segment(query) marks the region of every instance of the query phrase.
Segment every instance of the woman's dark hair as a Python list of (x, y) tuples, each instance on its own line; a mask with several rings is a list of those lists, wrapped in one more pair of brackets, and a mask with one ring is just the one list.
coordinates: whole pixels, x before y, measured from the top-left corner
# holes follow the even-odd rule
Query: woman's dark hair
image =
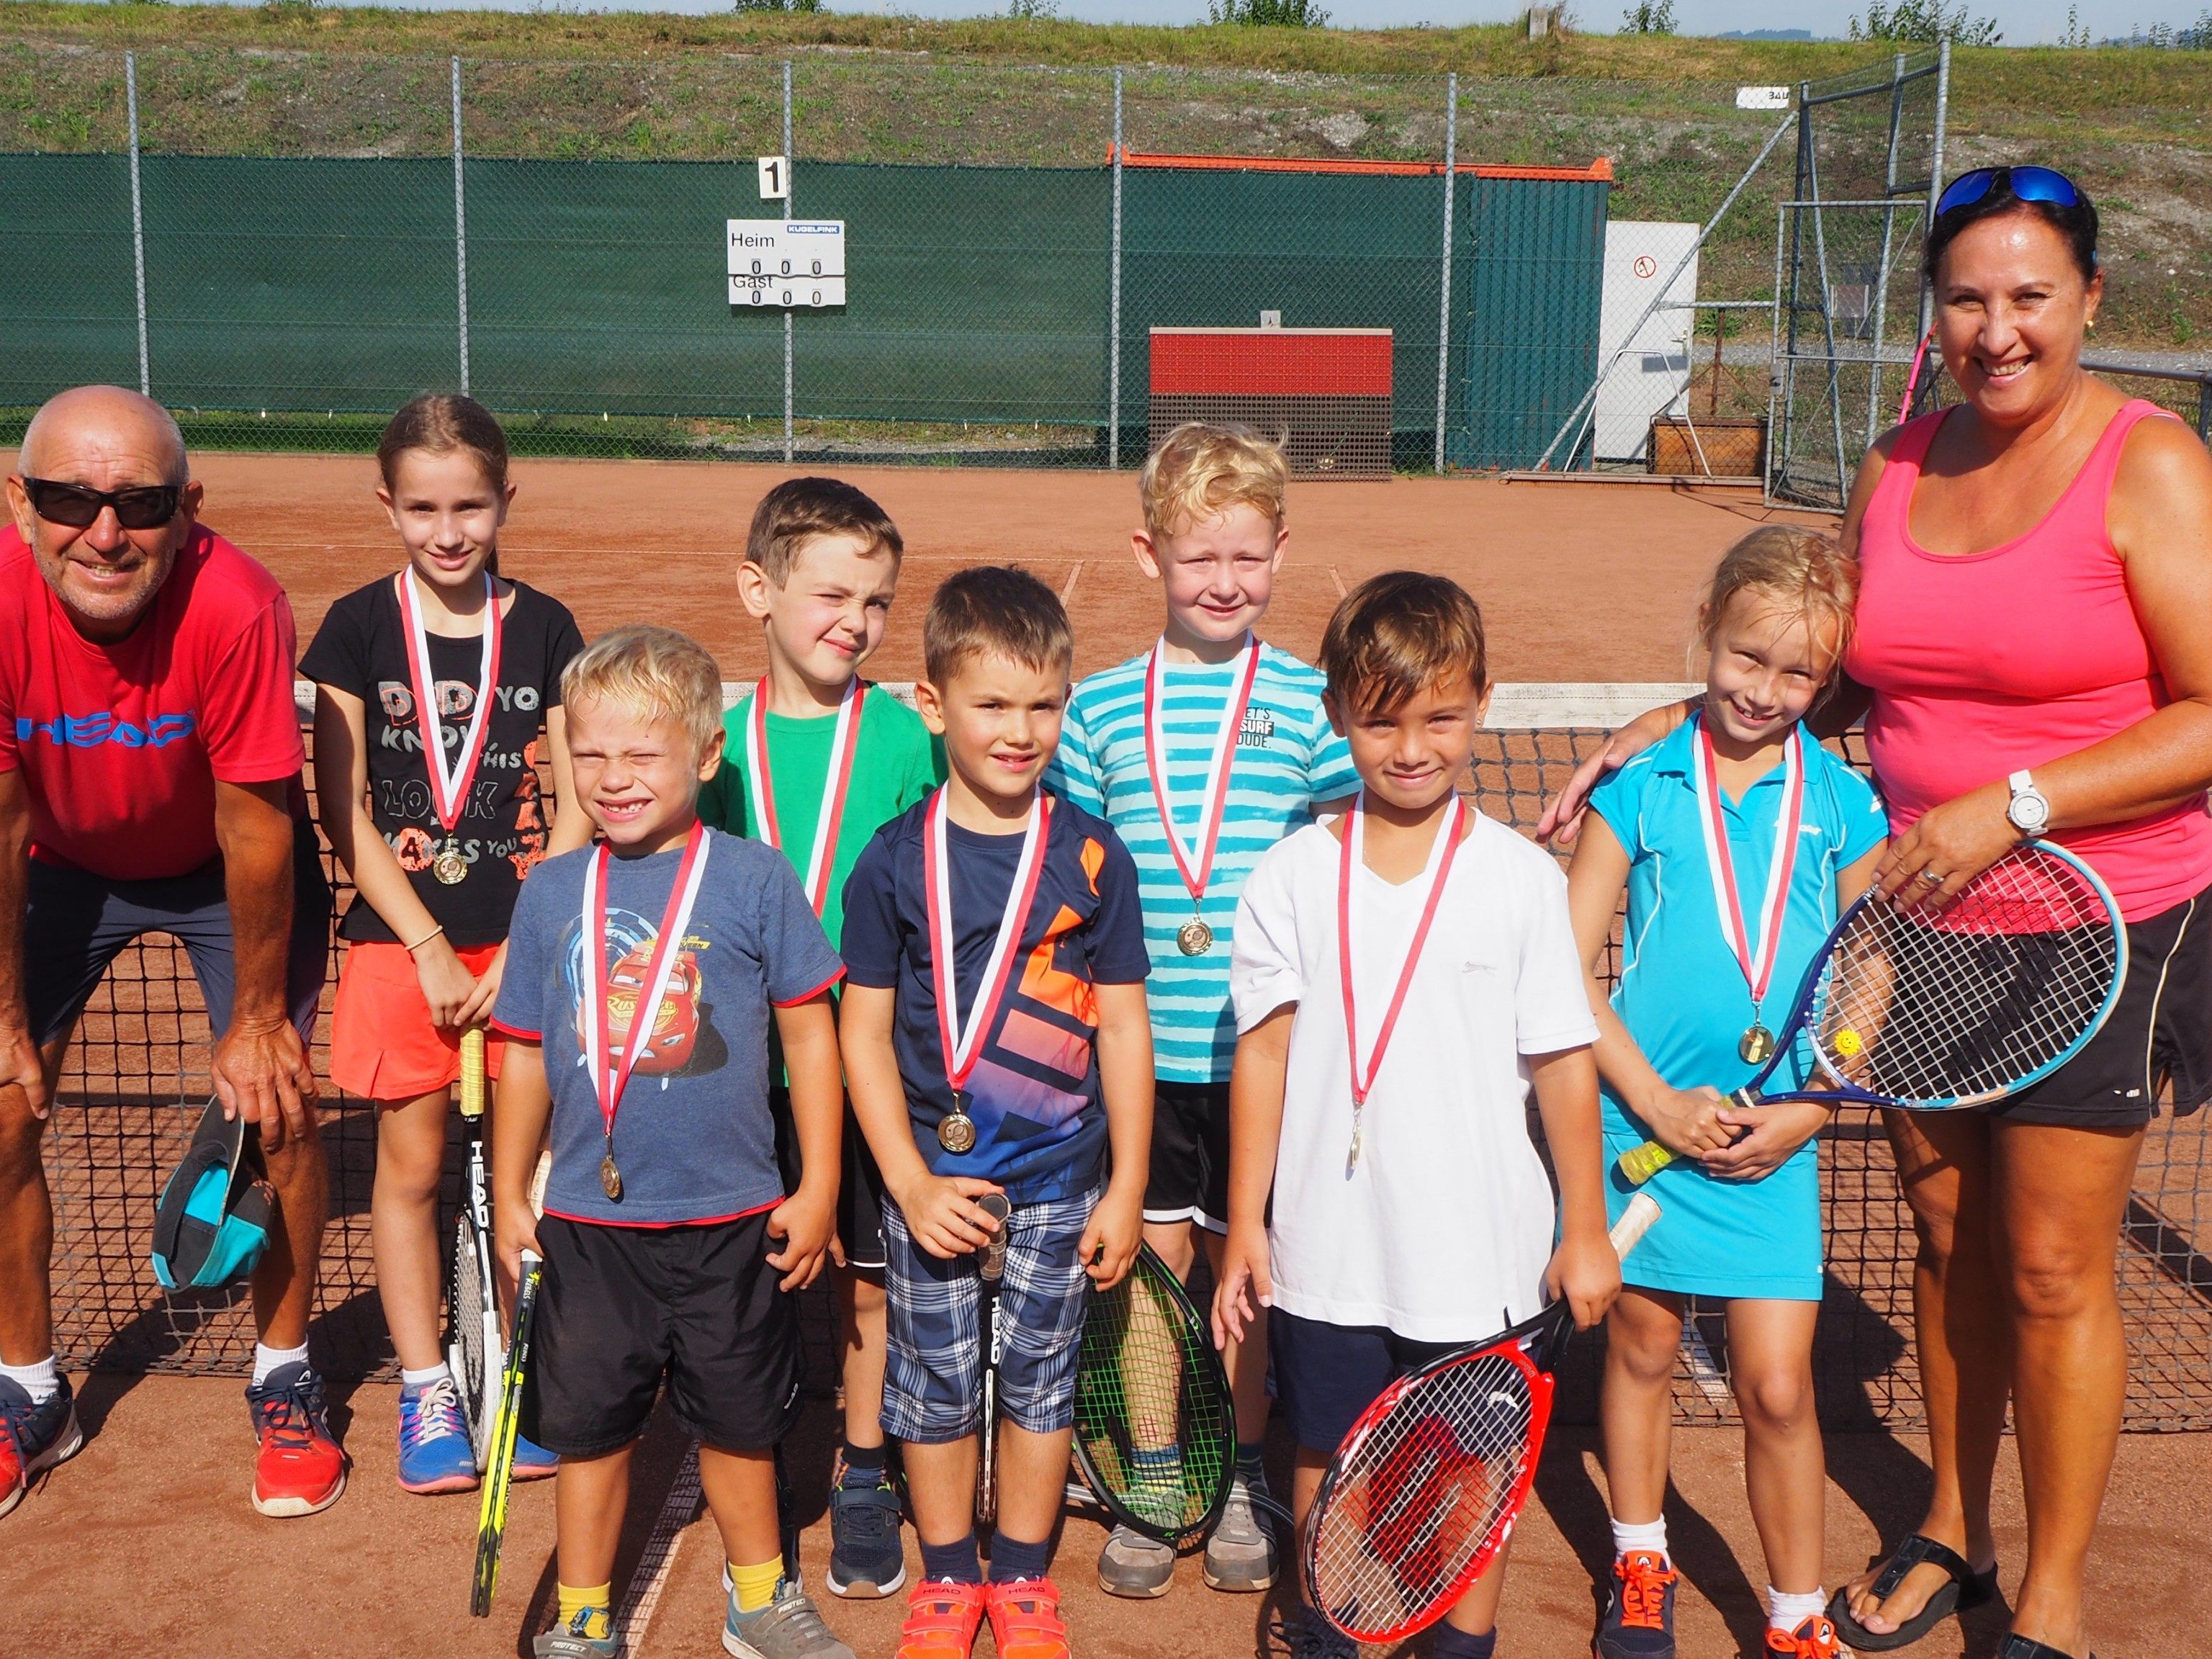
[(2023, 199), (2012, 191), (2008, 169), (2002, 169), (1983, 196), (1938, 215), (1929, 230), (1923, 256), (1923, 280), (1931, 285), (1937, 280), (1943, 256), (1953, 241), (1967, 228), (1984, 220), (2014, 213), (2027, 213), (2043, 221), (2063, 238), (2085, 283), (2094, 282), (2098, 273), (2099, 216), (2087, 193), (2076, 185), (2076, 201), (2070, 205), (2042, 200)]
[[(386, 489), (394, 489), (397, 462), (402, 453), (416, 449), (443, 454), (464, 450), (474, 455), (495, 490), (503, 491), (507, 483), (509, 453), (502, 427), (488, 409), (465, 394), (428, 393), (416, 397), (400, 408), (386, 424), (376, 450), (379, 470)], [(499, 574), (496, 550), (487, 562), (492, 575)]]

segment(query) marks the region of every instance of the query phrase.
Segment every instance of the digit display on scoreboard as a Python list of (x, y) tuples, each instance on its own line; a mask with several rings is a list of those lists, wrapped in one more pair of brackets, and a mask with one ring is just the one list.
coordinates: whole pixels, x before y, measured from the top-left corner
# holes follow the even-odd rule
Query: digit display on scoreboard
[(816, 308), (843, 306), (846, 302), (845, 224), (842, 221), (728, 220), (726, 227), (730, 305), (734, 308)]

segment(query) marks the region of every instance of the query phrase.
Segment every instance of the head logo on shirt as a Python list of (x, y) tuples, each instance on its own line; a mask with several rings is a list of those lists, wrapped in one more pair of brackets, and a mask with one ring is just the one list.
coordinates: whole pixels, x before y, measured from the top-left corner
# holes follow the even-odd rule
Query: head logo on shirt
[(106, 745), (125, 748), (163, 748), (191, 734), (197, 728), (197, 715), (192, 712), (158, 715), (143, 726), (119, 719), (111, 712), (79, 715), (64, 714), (49, 722), (18, 716), (15, 721), (15, 736), (18, 744), (28, 744), (35, 736), (43, 736), (59, 747), (89, 749)]

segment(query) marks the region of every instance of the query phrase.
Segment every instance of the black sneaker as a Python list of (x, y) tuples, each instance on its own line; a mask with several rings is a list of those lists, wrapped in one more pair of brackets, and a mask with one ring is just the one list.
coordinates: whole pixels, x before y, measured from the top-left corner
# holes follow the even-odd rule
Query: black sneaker
[(826, 1580), (830, 1593), (846, 1599), (879, 1599), (895, 1595), (903, 1585), (906, 1571), (900, 1533), (902, 1503), (887, 1470), (877, 1472), (872, 1484), (865, 1473), (846, 1470), (840, 1458), (840, 1478), (830, 1492), (829, 1505), (833, 1547)]
[(5, 1516), (20, 1503), (30, 1486), (42, 1473), (76, 1455), (84, 1440), (74, 1408), (73, 1393), (66, 1377), (63, 1377), (56, 1393), (33, 1405), (28, 1391), (11, 1379), (0, 1378), (0, 1516)]
[(1662, 1552), (1633, 1549), (1616, 1558), (1613, 1571), (1613, 1583), (1593, 1648), (1597, 1659), (1674, 1659), (1674, 1605), (1677, 1576)]

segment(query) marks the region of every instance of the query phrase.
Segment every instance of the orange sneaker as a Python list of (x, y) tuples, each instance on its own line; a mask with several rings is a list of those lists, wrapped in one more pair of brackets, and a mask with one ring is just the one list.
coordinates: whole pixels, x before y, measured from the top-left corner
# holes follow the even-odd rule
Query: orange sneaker
[(895, 1659), (967, 1659), (986, 1613), (986, 1586), (940, 1580), (925, 1580), (912, 1591)]
[(1842, 1644), (1834, 1625), (1826, 1616), (1814, 1615), (1801, 1622), (1792, 1632), (1785, 1632), (1771, 1627), (1765, 1636), (1765, 1653), (1772, 1659), (1852, 1659), (1851, 1650)]
[(999, 1659), (1071, 1659), (1066, 1628), (1058, 1614), (1059, 1593), (1049, 1577), (988, 1584), (986, 1588), (988, 1608)]
[(252, 1507), (264, 1516), (288, 1517), (313, 1514), (331, 1505), (344, 1491), (347, 1471), (347, 1457), (330, 1431), (320, 1380), (305, 1363), (294, 1363), (277, 1367), (261, 1384), (248, 1388), (246, 1395), (259, 1444), (252, 1492)]

